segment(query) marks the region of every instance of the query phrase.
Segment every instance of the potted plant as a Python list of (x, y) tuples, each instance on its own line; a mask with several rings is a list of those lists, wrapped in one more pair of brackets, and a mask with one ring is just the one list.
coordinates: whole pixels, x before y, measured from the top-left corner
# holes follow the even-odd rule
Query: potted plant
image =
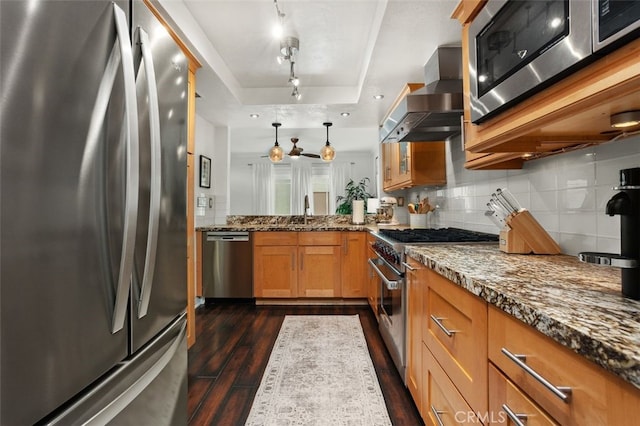
[(336, 209), (336, 214), (352, 214), (352, 202), (355, 200), (365, 200), (373, 196), (369, 193), (368, 193), (366, 188), (371, 179), (365, 177), (356, 184), (351, 178), (345, 187), (345, 195), (336, 197), (336, 202), (339, 203)]

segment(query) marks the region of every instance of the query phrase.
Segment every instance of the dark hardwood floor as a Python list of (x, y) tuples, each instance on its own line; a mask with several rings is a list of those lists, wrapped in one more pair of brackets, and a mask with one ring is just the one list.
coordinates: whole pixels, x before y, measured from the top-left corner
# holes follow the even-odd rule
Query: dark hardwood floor
[(419, 425), (423, 424), (409, 393), (401, 380), (378, 332), (376, 319), (368, 306), (257, 306), (246, 304), (221, 304), (201, 306), (196, 312), (196, 342), (189, 352), (189, 398), (188, 402), (189, 425), (243, 425), (249, 413), (272, 349), (285, 315), (359, 315), (391, 420), (394, 425)]

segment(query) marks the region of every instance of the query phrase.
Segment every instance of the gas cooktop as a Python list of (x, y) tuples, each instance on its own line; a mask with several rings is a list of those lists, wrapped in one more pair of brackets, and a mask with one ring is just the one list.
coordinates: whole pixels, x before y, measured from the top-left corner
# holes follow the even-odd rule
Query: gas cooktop
[(382, 229), (377, 232), (391, 240), (404, 243), (430, 243), (453, 242), (497, 242), (499, 238), (498, 235), (467, 230), (456, 228), (441, 228), (437, 229), (406, 229), (402, 230)]

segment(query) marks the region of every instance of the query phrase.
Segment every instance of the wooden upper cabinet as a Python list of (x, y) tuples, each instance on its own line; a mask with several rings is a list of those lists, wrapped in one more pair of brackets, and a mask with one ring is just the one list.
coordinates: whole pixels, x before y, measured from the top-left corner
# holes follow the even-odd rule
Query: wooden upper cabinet
[(384, 172), (383, 187), (384, 191), (391, 191), (424, 185), (442, 185), (446, 183), (445, 141), (440, 141), (434, 142), (400, 142), (383, 144), (383, 168)]
[[(381, 147), (383, 179), (383, 191), (391, 191), (424, 185), (442, 185), (446, 183), (445, 152), (445, 141), (425, 142), (416, 141), (412, 142), (405, 142), (383, 143)], [(385, 117), (391, 113), (403, 98), (413, 92), (425, 86), (420, 83), (410, 83), (405, 85), (400, 93), (391, 106)]]
[(465, 166), (472, 169), (493, 168), (513, 168), (520, 162), (608, 141), (620, 134), (610, 128), (610, 116), (621, 111), (640, 110), (640, 39), (635, 40), (604, 56), (543, 90), (479, 125), (471, 124), (469, 110), (468, 27), (483, 4), (478, 1), (462, 0), (452, 17), (463, 23), (462, 40), (463, 62), (463, 87), (465, 99), (465, 148), (476, 155), (468, 156)]

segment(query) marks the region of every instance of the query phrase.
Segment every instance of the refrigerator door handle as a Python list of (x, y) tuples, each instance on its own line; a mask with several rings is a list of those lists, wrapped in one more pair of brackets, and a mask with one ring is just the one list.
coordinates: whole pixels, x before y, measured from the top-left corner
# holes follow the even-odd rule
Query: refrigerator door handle
[(161, 140), (158, 92), (152, 55), (148, 36), (145, 30), (138, 27), (138, 35), (146, 77), (149, 101), (150, 147), (151, 166), (150, 187), (150, 197), (149, 220), (144, 269), (138, 304), (138, 318), (142, 318), (147, 314), (154, 276), (160, 214), (161, 188)]
[(128, 31), (128, 24), (124, 11), (114, 4), (115, 23), (120, 53), (124, 84), (125, 102), (125, 118), (122, 125), (126, 127), (126, 168), (125, 201), (123, 231), (123, 237), (120, 266), (118, 276), (111, 333), (115, 333), (123, 328), (126, 317), (128, 300), (133, 268), (138, 202), (139, 172), (139, 147), (136, 91), (132, 49)]

